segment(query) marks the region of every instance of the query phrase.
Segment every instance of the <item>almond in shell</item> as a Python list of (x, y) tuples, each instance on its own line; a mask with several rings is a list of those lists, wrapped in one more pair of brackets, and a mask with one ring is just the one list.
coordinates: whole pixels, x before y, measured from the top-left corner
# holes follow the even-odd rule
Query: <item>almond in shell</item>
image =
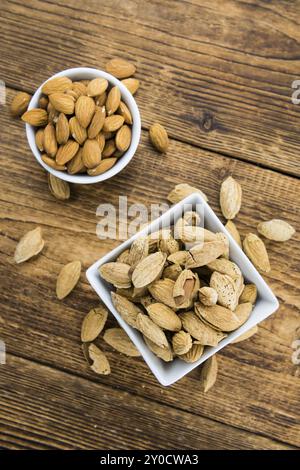
[(223, 306), (231, 310), (235, 310), (238, 303), (239, 292), (237, 292), (236, 284), (234, 280), (228, 275), (219, 273), (220, 272), (214, 271), (210, 279), (210, 287), (214, 289), (217, 293), (218, 299), (218, 303)]
[(162, 274), (162, 278), (168, 278), (174, 280), (172, 281), (176, 281), (176, 280), (182, 271), (182, 269), (180, 265), (178, 264), (173, 264), (169, 266), (168, 266), (164, 269)]
[(169, 343), (168, 346), (163, 348), (159, 346), (145, 336), (144, 335), (144, 340), (149, 349), (158, 357), (163, 360), (163, 361), (168, 362), (172, 361), (174, 357), (172, 349)]
[(38, 227), (26, 233), (19, 241), (15, 250), (14, 257), (15, 262), (19, 264), (26, 261), (34, 256), (35, 256), (41, 252), (44, 246), (44, 241), (42, 238), (42, 232), (40, 227)]
[(160, 277), (162, 273), (166, 259), (166, 255), (161, 252), (157, 252), (149, 255), (138, 263), (134, 270), (132, 274), (132, 282), (135, 287), (143, 287), (148, 285)]
[(195, 342), (194, 342), (190, 350), (186, 353), (178, 356), (180, 359), (187, 363), (193, 363), (199, 360), (202, 355), (204, 350), (204, 346)]
[(256, 235), (250, 232), (245, 238), (243, 242), (243, 247), (245, 252), (248, 257), (252, 262), (257, 269), (263, 272), (269, 272), (271, 268), (267, 251), (264, 242)]
[(170, 307), (174, 310), (177, 310), (177, 306), (174, 299), (173, 295), (173, 291), (175, 283), (176, 282), (170, 279), (166, 278), (164, 279), (160, 279), (154, 282), (148, 286), (148, 289), (153, 298), (158, 302), (160, 302)]
[(220, 197), (220, 203), (221, 209), (223, 214), (226, 219), (234, 219), (240, 210), (242, 198), (242, 190), (240, 184), (233, 178), (230, 176), (224, 180), (221, 186)]
[(134, 328), (137, 328), (137, 317), (139, 313), (142, 313), (142, 310), (132, 302), (126, 298), (114, 292), (111, 292), (111, 296), (113, 304), (117, 311), (126, 323)]
[(176, 204), (182, 200), (186, 197), (196, 192), (197, 193), (206, 201), (208, 200), (206, 195), (199, 189), (190, 185), (185, 183), (182, 183), (175, 186), (172, 191), (168, 194), (167, 198), (172, 204)]
[(182, 330), (173, 335), (172, 340), (172, 344), (173, 350), (176, 355), (182, 355), (187, 353), (192, 347), (193, 342), (190, 334)]
[(239, 298), (239, 303), (243, 303), (248, 302), (252, 303), (254, 305), (256, 301), (257, 297), (257, 288), (255, 284), (248, 284), (246, 285), (245, 285), (243, 290)]
[(108, 282), (119, 288), (127, 288), (131, 286), (131, 280), (129, 274), (130, 269), (130, 265), (124, 263), (116, 262), (111, 262), (101, 265), (99, 269), (100, 276)]
[(258, 332), (258, 328), (256, 324), (255, 326), (251, 328), (247, 331), (241, 335), (239, 336), (231, 342), (231, 344), (235, 344), (243, 341), (247, 339), (248, 339), (254, 335)]
[(226, 243), (222, 240), (217, 240), (215, 241), (207, 242), (199, 244), (194, 246), (189, 250), (189, 254), (186, 263), (186, 268), (194, 268), (203, 266), (209, 264), (223, 254), (226, 248)]
[(206, 360), (201, 370), (200, 378), (201, 384), (201, 386), (204, 392), (205, 393), (209, 391), (215, 383), (217, 377), (218, 367), (216, 355), (212, 356)]
[(290, 224), (285, 221), (278, 219), (274, 219), (259, 223), (257, 227), (258, 232), (265, 237), (271, 240), (282, 242), (289, 240), (294, 234), (295, 230)]
[(192, 305), (195, 298), (200, 287), (200, 283), (199, 280), (198, 275), (190, 270), (186, 269), (181, 272), (174, 284), (173, 295), (176, 304), (178, 308), (188, 308)]
[(189, 311), (190, 312), (185, 312), (179, 315), (182, 322), (183, 328), (194, 338), (199, 341), (200, 344), (215, 347), (225, 336), (223, 333), (214, 329), (208, 325), (203, 323), (199, 317), (193, 312)]
[(219, 305), (210, 306), (210, 307), (203, 306), (198, 302), (195, 306), (195, 310), (198, 316), (202, 319), (202, 318), (213, 327), (225, 332), (229, 332), (234, 330), (240, 327), (249, 317), (252, 311), (253, 307), (251, 303), (245, 303), (238, 305), (234, 312), (227, 308)]
[(179, 331), (181, 328), (181, 322), (177, 314), (169, 307), (161, 303), (152, 303), (147, 307), (147, 311), (151, 320), (163, 329), (170, 331)]
[(120, 328), (111, 328), (106, 330), (103, 337), (104, 341), (112, 347), (117, 351), (128, 356), (133, 357), (137, 357), (141, 355), (124, 330)]
[(137, 317), (136, 324), (137, 329), (145, 336), (160, 347), (163, 348), (168, 348), (169, 346), (167, 339), (163, 330), (156, 324), (146, 315), (139, 313)]
[(225, 226), (225, 227), (233, 238), (237, 243), (240, 247), (242, 247), (241, 238), (238, 230), (236, 226), (232, 220), (228, 220)]
[(92, 362), (91, 369), (96, 373), (102, 375), (107, 375), (111, 373), (110, 365), (107, 358), (103, 352), (93, 343), (89, 345), (88, 350), (89, 356), (93, 363)]
[(216, 304), (218, 300), (218, 294), (216, 290), (211, 287), (205, 286), (199, 289), (199, 298), (200, 302), (207, 306), (211, 306)]
[(58, 299), (62, 299), (69, 295), (79, 281), (81, 272), (81, 261), (74, 261), (65, 265), (61, 270), (58, 276), (56, 284), (56, 294)]
[(103, 329), (105, 325), (107, 319), (108, 313), (107, 309), (103, 306), (92, 309), (89, 312), (85, 317), (82, 324), (81, 331), (81, 342), (91, 342), (95, 340), (99, 335)]

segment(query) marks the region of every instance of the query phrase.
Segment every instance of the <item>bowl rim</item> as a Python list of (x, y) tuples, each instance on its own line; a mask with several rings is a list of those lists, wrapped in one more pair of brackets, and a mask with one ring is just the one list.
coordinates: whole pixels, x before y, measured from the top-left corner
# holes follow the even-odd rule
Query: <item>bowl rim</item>
[(116, 175), (124, 169), (129, 163), (133, 157), (137, 149), (140, 140), (141, 132), (141, 119), (139, 109), (133, 96), (123, 83), (115, 77), (108, 73), (102, 70), (88, 67), (77, 67), (66, 69), (53, 75), (43, 82), (35, 92), (32, 97), (28, 106), (28, 110), (38, 107), (38, 101), (42, 93), (42, 88), (45, 83), (52, 79), (57, 77), (66, 76), (74, 80), (78, 75), (83, 75), (77, 78), (77, 80), (82, 80), (86, 74), (88, 79), (95, 78), (106, 78), (112, 84), (120, 88), (122, 99), (127, 105), (133, 117), (132, 134), (132, 138), (131, 143), (128, 149), (112, 168), (100, 175), (94, 176), (90, 176), (85, 174), (71, 175), (66, 172), (55, 170), (47, 165), (41, 158), (41, 153), (36, 146), (35, 137), (35, 127), (26, 122), (26, 134), (29, 146), (36, 159), (43, 168), (48, 172), (61, 179), (71, 183), (82, 184), (91, 184), (106, 180)]
[[(277, 310), (279, 303), (272, 291), (260, 274), (238, 244), (233, 238), (206, 201), (197, 193), (193, 193), (178, 203), (174, 205), (160, 217), (155, 220), (94, 263), (86, 272), (86, 276), (89, 282), (107, 308), (114, 316), (120, 325), (124, 329), (139, 351), (150, 369), (160, 383), (164, 386), (168, 386), (179, 380), (210, 357), (228, 345), (236, 338), (265, 319)], [(98, 273), (98, 268), (103, 264), (115, 260), (118, 255), (130, 246), (135, 239), (142, 235), (145, 235), (157, 230), (164, 218), (175, 216), (185, 204), (196, 204), (198, 203), (202, 204), (206, 213), (206, 217), (211, 220), (217, 225), (219, 231), (225, 233), (229, 240), (230, 250), (233, 250), (234, 258), (238, 256), (241, 260), (243, 267), (240, 262), (238, 265), (246, 279), (250, 277), (244, 274), (246, 269), (255, 279), (255, 283), (261, 296), (260, 300), (261, 304), (260, 308), (262, 312), (259, 316), (259, 321), (254, 318), (255, 309), (259, 307), (257, 302), (254, 307), (250, 316), (246, 322), (236, 330), (230, 333), (215, 347), (205, 347), (205, 351), (199, 360), (193, 363), (185, 363), (179, 359), (175, 359), (172, 363), (163, 363), (169, 365), (170, 373), (166, 374), (160, 371), (156, 364), (157, 360), (163, 362), (153, 354), (141, 339), (140, 333), (125, 322), (112, 304), (110, 296), (111, 289), (101, 286), (101, 279)], [(177, 374), (171, 371), (176, 368), (175, 361), (180, 361), (181, 365), (181, 371)], [(109, 290), (109, 296), (106, 295)]]

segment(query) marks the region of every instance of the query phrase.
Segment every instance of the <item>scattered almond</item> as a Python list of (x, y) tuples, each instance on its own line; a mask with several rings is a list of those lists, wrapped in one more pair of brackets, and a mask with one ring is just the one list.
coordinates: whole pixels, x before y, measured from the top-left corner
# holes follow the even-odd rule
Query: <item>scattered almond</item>
[(88, 348), (89, 357), (93, 362), (92, 366), (91, 364), (91, 369), (96, 373), (102, 375), (106, 375), (110, 374), (111, 371), (109, 363), (107, 358), (103, 352), (95, 345), (94, 344), (90, 344)]
[(80, 277), (81, 271), (81, 261), (73, 261), (64, 266), (61, 270), (58, 276), (56, 286), (56, 294), (58, 299), (62, 299), (69, 295), (74, 288), (78, 282)]
[(137, 357), (141, 355), (124, 330), (120, 328), (111, 328), (106, 330), (103, 337), (104, 341), (112, 347), (119, 352), (131, 357)]
[(13, 116), (20, 116), (25, 113), (31, 99), (31, 95), (27, 93), (23, 92), (18, 92), (14, 97), (11, 103), (11, 112)]
[(233, 178), (230, 176), (224, 180), (221, 186), (220, 197), (220, 203), (221, 209), (223, 214), (226, 219), (234, 219), (240, 210), (242, 197), (242, 190), (240, 184)]
[(134, 78), (127, 78), (121, 81), (130, 92), (133, 96), (135, 94), (139, 87), (139, 80)]
[(108, 313), (107, 309), (103, 306), (89, 310), (89, 313), (85, 317), (82, 324), (81, 331), (81, 342), (91, 342), (95, 340), (99, 335), (103, 329), (105, 325), (107, 319)]
[(153, 145), (159, 152), (164, 153), (167, 151), (169, 144), (169, 140), (167, 132), (163, 126), (158, 123), (154, 123), (154, 124), (150, 126), (149, 133), (150, 139)]
[(218, 368), (217, 360), (216, 355), (212, 356), (206, 360), (201, 370), (200, 379), (202, 388), (204, 392), (204, 393), (208, 392), (211, 387), (215, 384), (217, 376)]
[(250, 232), (245, 238), (243, 242), (243, 247), (246, 254), (252, 262), (257, 269), (263, 272), (269, 272), (271, 268), (267, 251), (264, 242), (256, 235)]
[(117, 78), (120, 79), (126, 78), (132, 76), (136, 71), (136, 67), (131, 63), (123, 59), (119, 58), (117, 58), (110, 60), (106, 65), (106, 71)]
[(279, 219), (272, 219), (272, 220), (259, 223), (257, 227), (258, 232), (266, 238), (270, 239), (275, 241), (282, 242), (289, 240), (295, 233), (295, 229), (291, 225), (284, 221)]
[(26, 233), (19, 241), (15, 250), (14, 257), (15, 262), (19, 264), (26, 261), (34, 256), (35, 256), (41, 252), (44, 246), (44, 241), (42, 238), (42, 232), (40, 227), (39, 227)]

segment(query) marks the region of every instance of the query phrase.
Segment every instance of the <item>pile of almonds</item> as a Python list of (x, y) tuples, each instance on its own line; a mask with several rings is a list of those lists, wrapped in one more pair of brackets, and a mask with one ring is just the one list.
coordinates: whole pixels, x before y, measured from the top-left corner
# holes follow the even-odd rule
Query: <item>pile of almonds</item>
[(177, 221), (174, 227), (156, 232), (136, 239), (128, 250), (122, 253), (115, 262), (106, 263), (99, 268), (100, 276), (117, 289), (111, 294), (113, 303), (116, 309), (128, 324), (141, 332), (149, 349), (166, 363), (177, 357), (186, 362), (195, 362), (200, 358), (206, 346), (215, 346), (231, 332), (240, 327), (249, 317), (256, 299), (256, 287), (252, 284), (245, 286), (241, 271), (237, 265), (228, 259), (228, 239), (223, 233), (214, 233), (199, 226), (199, 215), (195, 212), (189, 212)]
[[(66, 171), (70, 174), (86, 173), (92, 177), (103, 173), (110, 169), (129, 148), (131, 141), (132, 116), (127, 106), (122, 100), (120, 89), (116, 86), (111, 86), (105, 78), (97, 78), (90, 80), (81, 80), (72, 82), (70, 78), (63, 76), (51, 79), (42, 86), (42, 95), (39, 101), (39, 107), (26, 112), (31, 96), (23, 92), (16, 95), (11, 105), (11, 111), (14, 116), (20, 116), (23, 121), (36, 127), (36, 145), (42, 154), (41, 158), (51, 168), (61, 171)], [(137, 71), (134, 65), (121, 59), (113, 59), (106, 66), (106, 70), (119, 78), (125, 78), (121, 81), (133, 95), (137, 90), (140, 82), (131, 76)]]

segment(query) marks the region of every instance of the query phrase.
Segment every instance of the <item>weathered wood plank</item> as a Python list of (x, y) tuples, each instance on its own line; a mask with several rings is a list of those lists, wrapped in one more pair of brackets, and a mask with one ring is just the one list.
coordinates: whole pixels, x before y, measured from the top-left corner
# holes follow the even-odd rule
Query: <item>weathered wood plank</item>
[(298, 17), (300, 8), (297, 3), (287, 6), (278, 0), (268, 3), (255, 1), (247, 2), (209, 0), (188, 2), (176, 1), (136, 2), (132, 0), (121, 2), (114, 0), (101, 2), (101, 14), (99, 10), (99, 2), (87, 1), (82, 5), (74, 0), (60, 2), (31, 0), (27, 2), (12, 0), (4, 3), (0, 13), (2, 20), (2, 53), (0, 57), (0, 75), (10, 86), (34, 91), (39, 84), (54, 73), (68, 67), (86, 65), (102, 68), (109, 57), (124, 56), (136, 62), (142, 85), (137, 97), (145, 127), (157, 119), (164, 124), (172, 137), (231, 156), (254, 162), (295, 175), (300, 175), (298, 151), (300, 140), (298, 127), (300, 107), (291, 103), (291, 84), (300, 74)]
[(264, 437), (236, 429), (190, 413), (177, 410), (171, 407), (150, 401), (126, 392), (111, 388), (103, 384), (98, 384), (19, 358), (9, 356), (7, 365), (3, 369), (1, 376), (0, 412), (1, 424), (0, 445), (6, 447), (44, 449), (54, 448), (63, 449), (189, 449), (289, 449), (289, 446)]
[[(172, 140), (167, 156), (157, 155), (149, 144), (147, 135), (143, 133), (142, 143), (137, 154), (129, 166), (116, 178), (98, 185), (75, 187), (72, 199), (66, 203), (57, 202), (48, 192), (45, 176), (28, 149), (22, 124), (9, 118), (6, 110), (0, 117), (0, 125), (3, 130), (0, 160), (3, 178), (0, 190), (1, 242), (1, 302), (4, 307), (0, 315), (0, 334), (6, 342), (9, 352), (62, 369), (103, 385), (139, 395), (141, 399), (154, 400), (162, 406), (175, 407), (182, 412), (217, 421), (293, 445), (299, 445), (299, 430), (297, 426), (298, 406), (298, 383), (295, 367), (291, 362), (291, 343), (299, 323), (298, 309), (299, 305), (299, 205), (294, 196), (299, 193), (300, 182), (296, 179), (209, 152)], [(129, 203), (141, 202), (147, 205), (165, 200), (165, 196), (174, 184), (188, 181), (204, 190), (208, 195), (211, 205), (219, 215), (218, 196), (220, 181), (229, 173), (237, 177), (243, 186), (244, 202), (237, 223), (243, 235), (255, 228), (257, 221), (277, 216), (285, 218), (294, 225), (298, 232), (290, 242), (283, 244), (268, 243), (273, 269), (268, 278), (282, 302), (280, 312), (264, 322), (259, 334), (249, 341), (225, 349), (220, 356), (220, 372), (217, 386), (205, 398), (198, 390), (198, 370), (169, 389), (161, 389), (141, 359), (130, 359), (108, 351), (114, 372), (110, 377), (98, 378), (88, 371), (83, 360), (78, 339), (83, 315), (97, 303), (97, 296), (91, 291), (83, 275), (77, 289), (62, 303), (55, 298), (54, 289), (56, 276), (62, 264), (77, 258), (81, 258), (84, 269), (118, 243), (117, 241), (98, 241), (95, 232), (97, 220), (95, 214), (98, 203), (107, 202), (117, 204), (119, 193), (128, 196)], [(46, 246), (40, 257), (17, 267), (12, 258), (16, 243), (22, 234), (37, 224), (43, 227)], [(183, 435), (182, 445), (188, 445), (189, 433)], [(19, 136), (19, 146), (15, 146), (15, 135)]]

